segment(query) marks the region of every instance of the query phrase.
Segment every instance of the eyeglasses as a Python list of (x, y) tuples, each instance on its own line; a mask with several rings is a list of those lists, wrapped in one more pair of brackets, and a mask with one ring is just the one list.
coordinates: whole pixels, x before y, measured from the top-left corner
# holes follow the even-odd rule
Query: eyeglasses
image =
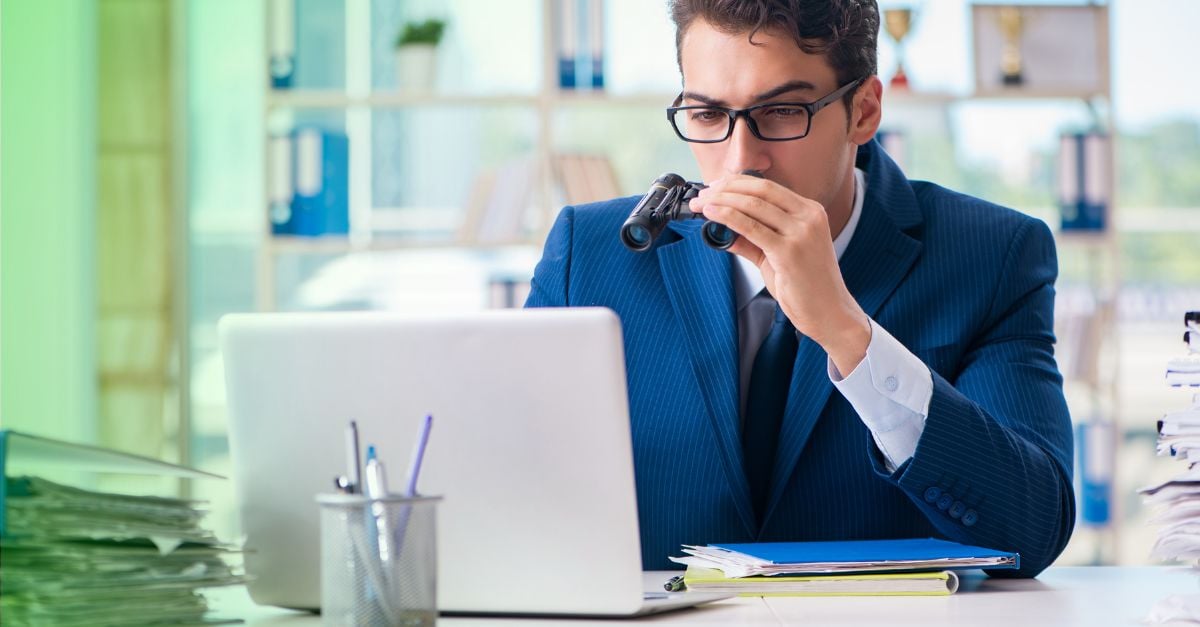
[(744, 118), (752, 134), (759, 139), (766, 141), (786, 141), (804, 138), (810, 131), (812, 118), (816, 113), (858, 86), (864, 81), (865, 77), (852, 81), (814, 102), (804, 103), (766, 103), (742, 109), (734, 109), (712, 106), (678, 106), (682, 101), (682, 93), (676, 98), (673, 106), (666, 109), (668, 119), (677, 135), (685, 141), (699, 143), (718, 143), (728, 139), (738, 118)]

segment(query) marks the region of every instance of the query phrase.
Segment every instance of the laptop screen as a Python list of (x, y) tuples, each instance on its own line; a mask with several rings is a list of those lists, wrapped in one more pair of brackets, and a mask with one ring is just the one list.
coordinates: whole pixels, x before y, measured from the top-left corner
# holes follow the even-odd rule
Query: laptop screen
[[(641, 561), (620, 320), (610, 310), (579, 308), (499, 311), (446, 317), (416, 317), (382, 313), (238, 314), (225, 317), (220, 326), (226, 381), (235, 485), (253, 597), (258, 603), (304, 608), (319, 606), (319, 509), (314, 496), (333, 491), (333, 477), (346, 473), (343, 432), (349, 420), (357, 421), (363, 448), (372, 444), (388, 464), (389, 485), (400, 486), (420, 420), (428, 413), (435, 417), (418, 488), (421, 494), (444, 496), (438, 510), (439, 607), (448, 611), (620, 614), (641, 604)], [(588, 585), (563, 575), (587, 568)]]

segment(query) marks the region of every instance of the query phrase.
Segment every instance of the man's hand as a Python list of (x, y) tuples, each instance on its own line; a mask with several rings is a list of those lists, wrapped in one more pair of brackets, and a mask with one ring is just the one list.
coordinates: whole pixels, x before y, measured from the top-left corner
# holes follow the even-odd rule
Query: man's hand
[(865, 356), (871, 335), (869, 318), (846, 288), (839, 268), (826, 212), (821, 204), (803, 197), (772, 181), (745, 175), (732, 175), (714, 182), (691, 201), (691, 209), (711, 220), (726, 225), (740, 235), (729, 251), (753, 262), (761, 271), (767, 288), (798, 331), (811, 338), (823, 347), (843, 377), (853, 371)]

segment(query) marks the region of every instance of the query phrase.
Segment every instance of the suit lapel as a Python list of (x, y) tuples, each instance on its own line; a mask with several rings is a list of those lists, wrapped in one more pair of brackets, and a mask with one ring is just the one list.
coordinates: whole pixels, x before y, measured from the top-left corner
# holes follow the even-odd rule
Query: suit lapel
[(729, 254), (708, 248), (699, 236), (697, 223), (671, 223), (669, 229), (684, 237), (656, 248), (663, 279), (676, 317), (683, 330), (692, 367), (708, 411), (708, 416), (718, 443), (739, 515), (751, 536), (757, 533), (742, 461), (738, 404), (739, 395), (738, 380), (738, 333), (731, 273), (733, 260)]
[[(915, 197), (899, 169), (873, 141), (860, 149), (858, 167), (867, 170), (867, 195), (859, 221), (850, 243), (839, 263), (845, 284), (867, 315), (874, 318), (884, 303), (902, 281), (919, 255), (922, 244), (901, 230), (919, 223), (921, 218)], [(827, 353), (808, 337), (803, 337), (799, 346), (773, 470), (773, 485), (763, 529), (781, 498), (789, 479), (833, 388), (827, 373)]]

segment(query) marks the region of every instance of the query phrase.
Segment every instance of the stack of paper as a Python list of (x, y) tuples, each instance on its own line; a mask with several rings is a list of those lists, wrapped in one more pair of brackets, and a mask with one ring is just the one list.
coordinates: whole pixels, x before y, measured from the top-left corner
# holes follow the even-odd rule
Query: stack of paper
[(1159, 536), (1152, 549), (1152, 555), (1158, 559), (1188, 561), (1200, 560), (1200, 468), (1194, 467), (1187, 471), (1161, 484), (1144, 488), (1140, 492), (1146, 496), (1145, 502), (1158, 510), (1149, 522), (1160, 526)]
[(119, 625), (224, 622), (205, 619), (208, 604), (197, 589), (242, 583), (244, 579), (233, 571), (222, 556), (232, 550), (219, 544), (213, 535), (199, 525), (204, 514), (199, 502), (182, 499), (119, 495), (72, 488), (35, 477), (5, 478), (4, 534), (0, 544), (0, 609), (5, 625)]
[[(1145, 496), (1145, 502), (1157, 511), (1149, 522), (1160, 526), (1157, 539), (1151, 551), (1153, 557), (1169, 561), (1180, 561), (1200, 565), (1200, 464), (1200, 394), (1194, 394), (1191, 409), (1166, 414), (1159, 421), (1157, 451), (1160, 456), (1169, 455), (1188, 464), (1187, 470), (1164, 482), (1138, 490)], [(1188, 348), (1188, 355), (1168, 360), (1165, 381), (1172, 386), (1200, 387), (1200, 312), (1188, 312), (1185, 317), (1184, 341)], [(1200, 622), (1200, 594), (1172, 596), (1159, 601), (1144, 622), (1153, 623)]]
[(1184, 321), (1185, 326), (1184, 341), (1188, 348), (1188, 355), (1171, 359), (1168, 363), (1166, 374), (1167, 384), (1178, 387), (1183, 386), (1200, 387), (1200, 312), (1190, 311), (1185, 314)]
[(1157, 450), (1159, 455), (1169, 455), (1191, 464), (1200, 461), (1200, 395), (1198, 395), (1190, 409), (1166, 414), (1158, 423), (1158, 436)]
[(689, 566), (684, 577), (684, 583), (689, 590), (746, 596), (942, 596), (952, 594), (957, 591), (959, 582), (957, 575), (950, 571), (937, 571), (867, 574), (840, 574), (805, 576), (782, 575), (767, 577), (728, 578), (723, 575), (722, 571)]
[(1019, 568), (1019, 555), (932, 538), (914, 539), (889, 540), (731, 544), (700, 546), (684, 545), (683, 551), (688, 557), (670, 557), (672, 561), (686, 566), (720, 570), (728, 578), (793, 574), (832, 574), (984, 568)]
[[(1186, 471), (1160, 484), (1140, 489), (1146, 503), (1158, 510), (1150, 522), (1160, 525), (1159, 536), (1152, 550), (1152, 556), (1165, 560), (1200, 561), (1200, 466), (1196, 466), (1200, 459), (1200, 394), (1195, 394), (1191, 408), (1166, 414), (1158, 421), (1158, 455), (1169, 455), (1188, 464)], [(1187, 357), (1171, 359), (1166, 367), (1168, 385), (1200, 386), (1200, 369), (1195, 370), (1195, 381), (1191, 378), (1189, 368), (1183, 367), (1192, 362), (1200, 363), (1200, 343), (1196, 340), (1200, 331), (1200, 313), (1187, 312), (1184, 322), (1187, 329), (1183, 337), (1188, 349)]]

